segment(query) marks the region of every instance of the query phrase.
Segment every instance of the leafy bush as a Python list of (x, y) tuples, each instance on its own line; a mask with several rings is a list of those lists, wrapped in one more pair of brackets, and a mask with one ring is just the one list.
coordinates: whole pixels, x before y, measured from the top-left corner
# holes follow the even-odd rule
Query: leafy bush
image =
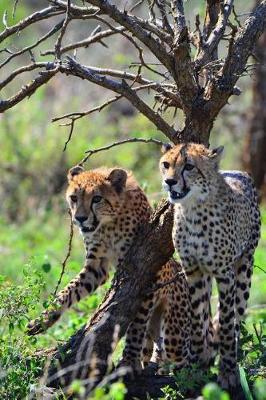
[(42, 369), (42, 361), (34, 356), (33, 350), (36, 339), (27, 337), (24, 333), (25, 326), (29, 318), (30, 311), (34, 309), (44, 285), (42, 276), (38, 272), (34, 271), (30, 273), (24, 269), (24, 279), (23, 284), (19, 285), (10, 283), (5, 277), (1, 276), (0, 283), (0, 312), (1, 316), (0, 321), (0, 399), (16, 400), (24, 398), (29, 393), (30, 385), (35, 382), (36, 378), (40, 373)]
[(202, 392), (204, 400), (230, 400), (229, 394), (224, 391), (215, 383), (209, 383), (203, 388)]

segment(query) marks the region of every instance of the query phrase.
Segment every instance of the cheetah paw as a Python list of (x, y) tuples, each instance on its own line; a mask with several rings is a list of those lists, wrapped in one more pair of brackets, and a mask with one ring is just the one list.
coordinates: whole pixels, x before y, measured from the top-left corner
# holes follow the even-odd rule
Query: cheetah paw
[(239, 372), (237, 368), (235, 369), (230, 371), (220, 370), (218, 377), (218, 383), (222, 388), (222, 389), (231, 391), (232, 390), (236, 389), (239, 386), (240, 382)]
[(33, 336), (44, 332), (51, 326), (59, 319), (60, 315), (61, 314), (56, 311), (51, 311), (48, 313), (43, 313), (41, 317), (36, 319), (29, 322), (27, 326), (27, 331), (26, 331), (29, 336)]
[(129, 360), (121, 359), (117, 365), (116, 368), (116, 370), (120, 370), (123, 374), (124, 376), (124, 373), (129, 376), (132, 377), (137, 376), (142, 374), (143, 370), (140, 361), (133, 360)]

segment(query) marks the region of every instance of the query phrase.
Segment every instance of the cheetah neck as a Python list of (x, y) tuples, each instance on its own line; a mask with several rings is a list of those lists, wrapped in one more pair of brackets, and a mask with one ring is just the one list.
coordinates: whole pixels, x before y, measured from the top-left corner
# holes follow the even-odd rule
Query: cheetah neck
[(210, 211), (218, 208), (225, 203), (232, 194), (232, 190), (226, 182), (221, 174), (217, 173), (214, 178), (210, 181), (209, 186), (209, 191), (208, 195), (204, 200), (194, 197), (190, 198), (189, 201), (184, 201), (180, 203), (175, 204), (175, 210), (179, 213), (181, 213), (184, 217), (187, 216), (191, 217), (194, 213), (196, 215), (200, 211), (208, 209)]

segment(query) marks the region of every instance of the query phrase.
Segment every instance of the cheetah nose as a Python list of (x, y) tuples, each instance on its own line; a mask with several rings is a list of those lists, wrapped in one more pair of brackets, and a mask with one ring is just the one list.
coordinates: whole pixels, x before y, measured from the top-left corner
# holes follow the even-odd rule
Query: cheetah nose
[(178, 183), (177, 182), (177, 181), (173, 179), (166, 179), (165, 182), (167, 184), (171, 187), (172, 186)]
[(87, 220), (87, 216), (76, 216), (75, 218), (78, 222), (82, 224), (84, 222)]

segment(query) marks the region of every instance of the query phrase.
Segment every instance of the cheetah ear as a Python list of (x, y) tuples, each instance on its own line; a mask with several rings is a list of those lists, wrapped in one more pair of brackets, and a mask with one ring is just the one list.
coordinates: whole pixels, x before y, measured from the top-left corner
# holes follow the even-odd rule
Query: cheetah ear
[(116, 168), (115, 170), (114, 168), (106, 179), (111, 182), (112, 185), (115, 189), (118, 194), (122, 192), (125, 186), (127, 178), (127, 173), (125, 170)]
[(173, 145), (169, 143), (164, 143), (161, 148), (161, 152), (164, 154), (173, 148)]
[(81, 173), (82, 172), (84, 172), (84, 168), (82, 166), (78, 165), (73, 167), (69, 170), (67, 177), (68, 177), (68, 181), (71, 181), (75, 175), (77, 175)]
[(224, 146), (220, 146), (210, 151), (209, 158), (214, 159), (218, 162), (220, 161), (222, 154), (224, 150)]

